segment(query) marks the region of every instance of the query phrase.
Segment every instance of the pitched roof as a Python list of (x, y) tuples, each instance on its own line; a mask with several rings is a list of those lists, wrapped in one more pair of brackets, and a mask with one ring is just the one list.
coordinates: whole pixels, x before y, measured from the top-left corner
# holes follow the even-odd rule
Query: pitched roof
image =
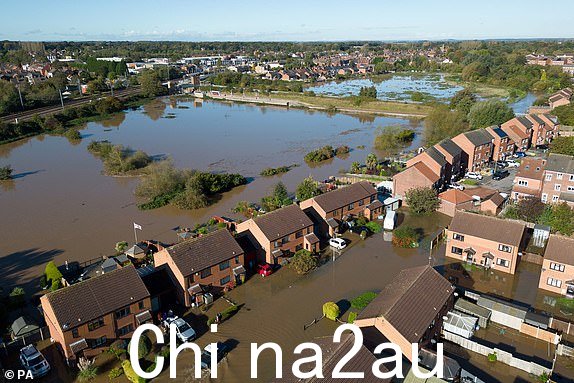
[(454, 286), (430, 266), (426, 265), (402, 270), (384, 290), (358, 315), (358, 319), (382, 317), (387, 321), (411, 343), (418, 342), (454, 291)]
[(544, 159), (527, 157), (523, 158), (517, 173), (515, 177), (520, 177), (529, 179), (542, 180), (546, 162)]
[(426, 150), (426, 152), (435, 162), (441, 166), (445, 166), (448, 162), (446, 160), (444, 156), (439, 150), (434, 147), (431, 147)]
[(326, 212), (329, 212), (348, 205), (361, 199), (369, 197), (377, 193), (375, 189), (368, 181), (363, 181), (334, 190), (314, 197), (315, 202)]
[(527, 129), (531, 129), (533, 126), (533, 124), (531, 120), (524, 116), (518, 116), (517, 118), (516, 116), (516, 121), (520, 123), (523, 127)]
[(517, 144), (522, 142), (522, 140), (530, 137), (530, 135), (521, 129), (516, 125), (512, 124), (514, 125), (504, 126), (502, 127), (503, 131), (507, 133), (510, 138)]
[(235, 240), (227, 229), (221, 229), (203, 236), (187, 240), (174, 245), (166, 249), (171, 256), (176, 266), (185, 277), (189, 275), (225, 261), (239, 255), (243, 254), (243, 250)]
[(463, 133), (463, 134), (473, 145), (478, 146), (484, 145), (492, 142), (492, 138), (490, 134), (483, 129), (477, 129), (479, 130), (475, 130)]
[(449, 154), (454, 157), (461, 155), (462, 151), (462, 149), (450, 139), (445, 139), (435, 145), (435, 147), (439, 147)]
[(438, 195), (439, 199), (452, 203), (456, 205), (471, 201), (474, 199), (469, 195), (463, 191), (455, 189), (448, 189)]
[(545, 125), (546, 122), (539, 117), (539, 116), (535, 114), (531, 114), (527, 116), (527, 117), (533, 120), (538, 124), (541, 125)]
[(417, 163), (406, 169), (404, 170), (406, 171), (415, 169), (423, 176), (433, 183), (434, 183), (440, 179), (440, 176), (437, 174), (426, 165), (422, 162), (417, 162)]
[(457, 211), (452, 220), (449, 230), (458, 233), (486, 239), (504, 244), (512, 245), (516, 246), (520, 245), (525, 229), (525, 224), (515, 221), (508, 220), (472, 213)]
[(70, 329), (86, 323), (146, 298), (150, 295), (147, 289), (133, 265), (129, 265), (56, 291), (46, 295), (46, 299), (50, 303), (57, 321), (64, 330)]
[(574, 254), (571, 252), (574, 247), (574, 238), (567, 237), (551, 234), (544, 254), (544, 258), (550, 260), (569, 265), (574, 265)]
[(553, 153), (548, 156), (546, 167), (546, 170), (554, 171), (559, 172), (570, 174), (574, 174), (574, 157), (566, 155), (560, 154), (555, 154)]
[(281, 238), (298, 231), (306, 227), (314, 225), (310, 219), (297, 205), (293, 204), (252, 219), (254, 222), (270, 241), (274, 241)]
[(495, 135), (502, 139), (508, 137), (507, 133), (505, 133), (503, 129), (502, 129), (498, 126), (492, 126), (485, 129), (494, 137), (492, 138), (497, 138), (493, 135)]
[[(391, 379), (381, 379), (374, 376), (372, 372), (372, 366), (377, 359), (363, 344), (359, 350), (348, 363), (343, 370), (350, 371), (364, 372), (364, 378), (360, 379), (341, 379), (332, 377), (334, 368), (341, 358), (349, 353), (354, 343), (354, 337), (350, 334), (344, 334), (340, 343), (334, 343), (332, 337), (326, 337), (313, 340), (313, 342), (322, 349), (323, 371), (324, 378), (320, 379), (315, 378), (303, 379), (295, 377), (292, 373), (291, 368), (287, 370), (282, 378), (273, 381), (284, 383), (309, 383), (313, 382), (330, 383), (384, 383), (391, 382)], [(308, 357), (312, 355), (311, 351), (308, 349), (301, 352), (301, 357)], [(383, 365), (381, 369), (383, 372), (385, 368)]]

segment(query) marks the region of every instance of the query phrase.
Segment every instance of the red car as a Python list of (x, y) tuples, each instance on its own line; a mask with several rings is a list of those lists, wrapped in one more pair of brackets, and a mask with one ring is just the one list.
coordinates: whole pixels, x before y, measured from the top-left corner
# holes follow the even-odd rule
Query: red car
[(271, 265), (267, 264), (259, 265), (258, 264), (257, 272), (263, 277), (265, 277), (271, 275), (273, 272)]

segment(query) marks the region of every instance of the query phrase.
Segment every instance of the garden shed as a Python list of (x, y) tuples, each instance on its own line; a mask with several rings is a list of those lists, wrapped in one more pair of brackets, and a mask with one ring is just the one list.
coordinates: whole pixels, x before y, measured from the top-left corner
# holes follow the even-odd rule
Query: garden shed
[(478, 325), (483, 328), (487, 327), (491, 315), (491, 311), (486, 308), (480, 306), (470, 301), (465, 299), (459, 298), (455, 303), (454, 307), (457, 311), (468, 314), (474, 316), (478, 318)]
[(489, 309), (491, 312), (491, 320), (496, 323), (498, 323), (517, 330), (521, 330), (521, 326), (525, 319), (527, 311), (526, 309), (513, 303), (507, 302), (494, 298), (482, 296), (478, 298), (477, 304), (482, 307)]

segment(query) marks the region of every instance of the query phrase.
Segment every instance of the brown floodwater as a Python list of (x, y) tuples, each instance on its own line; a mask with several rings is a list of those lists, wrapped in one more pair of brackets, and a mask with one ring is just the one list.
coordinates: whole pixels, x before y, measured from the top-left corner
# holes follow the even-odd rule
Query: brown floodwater
[[(90, 123), (81, 131), (83, 141), (74, 143), (61, 136), (39, 136), (0, 146), (0, 165), (9, 164), (14, 168), (15, 180), (0, 183), (0, 210), (2, 214), (0, 225), (0, 279), (5, 289), (21, 284), (29, 293), (38, 290), (38, 277), (47, 261), (84, 261), (110, 254), (117, 241), (134, 241), (133, 221), (143, 226), (143, 231), (138, 233), (140, 239), (146, 238), (172, 242), (176, 240), (175, 227), (191, 227), (216, 215), (234, 216), (230, 211), (240, 199), (257, 202), (280, 180), (292, 191), (303, 178), (312, 174), (316, 179), (324, 179), (348, 168), (353, 161), (363, 161), (372, 148), (376, 127), (391, 125), (403, 125), (420, 130), (420, 122), (394, 118), (355, 116), (241, 104), (160, 99), (135, 110), (116, 115), (107, 121)], [(139, 179), (109, 177), (102, 174), (102, 162), (88, 152), (86, 147), (91, 141), (104, 139), (145, 151), (154, 156), (170, 156), (177, 166), (219, 172), (237, 172), (254, 179), (249, 184), (224, 194), (219, 202), (207, 208), (183, 212), (170, 206), (150, 211), (138, 211), (133, 191)], [(335, 158), (320, 165), (309, 167), (302, 161), (306, 152), (327, 145), (349, 145), (354, 150), (343, 158)], [(292, 164), (302, 165), (281, 176), (263, 178), (258, 175), (263, 168)], [(420, 134), (412, 145), (420, 144)], [(365, 144), (365, 150), (356, 148)]]

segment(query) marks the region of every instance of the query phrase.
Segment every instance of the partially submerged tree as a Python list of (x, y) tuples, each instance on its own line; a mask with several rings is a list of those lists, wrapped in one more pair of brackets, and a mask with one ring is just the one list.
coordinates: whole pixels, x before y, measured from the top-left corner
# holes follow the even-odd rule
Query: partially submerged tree
[(411, 212), (416, 215), (427, 215), (432, 213), (436, 211), (440, 205), (440, 201), (438, 197), (437, 193), (433, 188), (429, 187), (420, 187), (409, 189), (405, 194), (405, 200)]

